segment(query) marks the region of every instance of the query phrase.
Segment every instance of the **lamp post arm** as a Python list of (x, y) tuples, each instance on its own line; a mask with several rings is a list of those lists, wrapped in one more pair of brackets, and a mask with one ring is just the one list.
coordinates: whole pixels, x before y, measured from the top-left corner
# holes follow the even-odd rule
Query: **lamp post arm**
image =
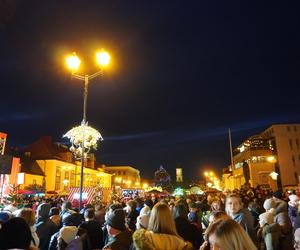
[(85, 76), (77, 75), (79, 74), (72, 73), (72, 77), (76, 79), (83, 80), (85, 80)]
[(89, 79), (92, 79), (98, 76), (103, 74), (103, 70), (101, 70), (89, 76)]

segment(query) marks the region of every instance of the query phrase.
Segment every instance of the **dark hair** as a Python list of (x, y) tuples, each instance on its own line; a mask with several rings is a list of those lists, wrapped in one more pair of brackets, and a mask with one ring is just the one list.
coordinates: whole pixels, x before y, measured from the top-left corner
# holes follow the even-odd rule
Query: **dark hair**
[(71, 209), (72, 207), (72, 205), (70, 201), (65, 201), (63, 204), (66, 209)]
[(90, 208), (89, 208), (85, 210), (84, 217), (86, 219), (93, 219), (95, 217), (95, 213), (94, 209)]
[(29, 249), (32, 238), (31, 231), (29, 226), (23, 218), (19, 217), (15, 217), (7, 221), (6, 223), (2, 224), (2, 227), (0, 231), (0, 235), (1, 249), (11, 249), (15, 248), (22, 249)]
[(113, 211), (117, 209), (123, 209), (122, 205), (120, 203), (117, 203), (110, 205), (109, 209)]
[(175, 204), (173, 215), (174, 218), (180, 217), (187, 218), (188, 213), (187, 212), (186, 208), (184, 204), (177, 204), (176, 206)]
[(54, 215), (59, 215), (60, 212), (58, 208), (56, 207), (52, 207), (50, 210), (49, 215), (50, 217)]

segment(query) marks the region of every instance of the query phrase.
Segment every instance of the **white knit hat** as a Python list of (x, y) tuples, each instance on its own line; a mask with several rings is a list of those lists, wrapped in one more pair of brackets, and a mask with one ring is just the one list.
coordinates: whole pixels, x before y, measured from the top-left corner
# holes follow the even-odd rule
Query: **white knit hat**
[(59, 233), (61, 238), (68, 244), (73, 240), (74, 240), (76, 236), (78, 231), (77, 227), (73, 226), (65, 226), (61, 228)]
[(271, 208), (275, 208), (276, 206), (276, 202), (271, 198), (267, 199), (266, 199), (263, 205), (264, 209), (267, 211), (271, 209)]
[(138, 223), (144, 228), (147, 229), (149, 221), (149, 214), (143, 214), (139, 216), (138, 215), (137, 219)]
[(274, 214), (270, 212), (267, 212), (260, 214), (259, 217), (260, 224), (261, 226), (266, 224), (270, 224), (274, 223)]
[(299, 197), (297, 195), (293, 194), (291, 195), (289, 195), (289, 199), (291, 202), (295, 202), (299, 201)]

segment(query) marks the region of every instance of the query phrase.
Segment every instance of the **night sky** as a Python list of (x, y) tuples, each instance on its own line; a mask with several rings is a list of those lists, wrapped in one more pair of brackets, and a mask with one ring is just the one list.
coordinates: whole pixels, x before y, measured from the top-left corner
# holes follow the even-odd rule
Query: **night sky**
[(98, 162), (110, 165), (130, 165), (141, 170), (142, 177), (152, 178), (154, 172), (161, 164), (174, 176), (177, 164), (183, 165), (185, 177), (195, 178), (202, 175), (205, 169), (214, 169), (219, 171), (230, 164), (228, 128), (232, 130), (233, 146), (237, 146), (246, 138), (265, 129), (273, 123), (300, 123), (300, 7), (284, 1), (172, 1), (24, 1), (0, 1), (0, 62), (1, 100), (0, 131), (8, 132), (8, 145), (22, 147), (45, 135), (51, 135), (54, 141), (67, 142), (61, 135), (82, 121), (83, 82), (71, 78), (64, 65), (64, 56), (76, 50), (82, 61), (81, 74), (90, 74), (98, 71), (93, 58), (95, 50), (103, 47), (111, 53), (112, 63), (103, 77), (91, 80), (89, 88), (87, 119), (91, 125), (100, 131), (104, 139), (100, 144), (96, 153)]

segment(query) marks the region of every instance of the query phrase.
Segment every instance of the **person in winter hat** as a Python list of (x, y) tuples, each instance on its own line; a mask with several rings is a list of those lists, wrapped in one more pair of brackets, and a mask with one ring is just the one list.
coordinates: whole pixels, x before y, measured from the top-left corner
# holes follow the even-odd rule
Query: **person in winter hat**
[(66, 227), (62, 227), (59, 232), (59, 237), (67, 244), (68, 244), (73, 240), (75, 239), (78, 232), (78, 228), (74, 226), (64, 226)]
[(146, 214), (143, 214), (137, 217), (136, 228), (137, 230), (142, 228), (147, 229), (149, 221), (150, 215), (150, 213)]
[(300, 250), (300, 228), (299, 228), (295, 230), (294, 237), (294, 246), (295, 250)]
[(132, 232), (127, 229), (125, 225), (125, 211), (122, 209), (117, 209), (113, 211), (107, 216), (106, 223), (106, 225), (108, 233), (111, 237), (109, 242), (105, 245), (103, 249), (119, 250), (120, 249), (129, 249), (129, 248), (132, 243)]
[(31, 240), (32, 240), (30, 228), (26, 222), (23, 218), (12, 218), (5, 223), (1, 225), (0, 234), (0, 249), (30, 249)]
[(291, 194), (290, 196), (289, 194), (288, 210), (288, 214), (292, 224), (292, 225), (294, 229), (295, 225), (298, 209), (299, 203), (299, 197), (297, 195), (293, 194)]

